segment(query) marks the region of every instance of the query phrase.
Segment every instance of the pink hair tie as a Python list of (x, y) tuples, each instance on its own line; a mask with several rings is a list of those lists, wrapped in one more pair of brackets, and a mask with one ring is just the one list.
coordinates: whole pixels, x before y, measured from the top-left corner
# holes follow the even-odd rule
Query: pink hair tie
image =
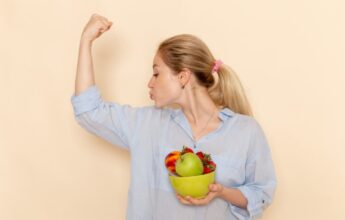
[(221, 60), (216, 60), (212, 69), (212, 72), (218, 72), (218, 71), (220, 67), (223, 63)]

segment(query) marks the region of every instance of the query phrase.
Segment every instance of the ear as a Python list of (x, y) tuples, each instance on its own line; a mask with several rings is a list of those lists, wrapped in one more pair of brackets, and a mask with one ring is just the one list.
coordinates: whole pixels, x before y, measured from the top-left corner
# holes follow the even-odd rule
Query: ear
[(178, 79), (181, 84), (181, 85), (185, 85), (190, 81), (192, 73), (188, 68), (184, 68), (179, 72), (178, 77)]

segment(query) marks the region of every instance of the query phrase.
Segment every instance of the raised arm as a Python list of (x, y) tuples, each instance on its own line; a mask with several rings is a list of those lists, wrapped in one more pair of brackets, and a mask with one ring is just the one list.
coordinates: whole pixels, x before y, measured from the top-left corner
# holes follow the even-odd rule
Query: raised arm
[(105, 32), (109, 30), (112, 25), (112, 22), (108, 21), (107, 18), (101, 16), (97, 14), (93, 14), (83, 30), (80, 41), (79, 50), (77, 69), (76, 75), (75, 86), (75, 95), (78, 95), (89, 87), (96, 84), (95, 83), (93, 66), (92, 55), (92, 47), (93, 41), (103, 34)]
[[(115, 145), (129, 149), (131, 145), (131, 141), (135, 131), (136, 131), (142, 114), (150, 114), (139, 108), (134, 108), (128, 105), (121, 105), (115, 102), (104, 101), (99, 90), (95, 84), (91, 49), (94, 40), (110, 29), (112, 22), (110, 22), (105, 18), (94, 13), (90, 18), (83, 31), (81, 36), (77, 69), (75, 84), (75, 91), (71, 98), (71, 102), (73, 106), (74, 114), (77, 121), (80, 125), (91, 133), (102, 138)], [(147, 116), (143, 118), (151, 119)]]

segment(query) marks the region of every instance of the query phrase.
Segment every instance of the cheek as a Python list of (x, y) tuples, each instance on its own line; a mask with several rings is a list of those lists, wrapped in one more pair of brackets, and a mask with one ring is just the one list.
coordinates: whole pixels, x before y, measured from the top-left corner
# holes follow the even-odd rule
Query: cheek
[(160, 88), (159, 94), (157, 94), (159, 99), (163, 101), (167, 101), (168, 102), (174, 100), (178, 97), (179, 97), (181, 88), (177, 85), (173, 83), (170, 82)]

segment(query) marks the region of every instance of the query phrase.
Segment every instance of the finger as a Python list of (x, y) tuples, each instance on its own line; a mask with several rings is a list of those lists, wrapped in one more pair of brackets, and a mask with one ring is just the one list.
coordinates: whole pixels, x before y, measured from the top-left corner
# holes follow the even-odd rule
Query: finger
[(183, 199), (178, 200), (183, 204), (186, 205), (193, 205), (191, 203)]
[(108, 30), (109, 30), (112, 24), (111, 22), (107, 22), (106, 26), (105, 27), (106, 32)]
[(113, 23), (112, 22), (108, 22), (107, 30), (109, 30), (111, 27)]
[(209, 186), (209, 190), (213, 192), (218, 192), (222, 190), (222, 186), (219, 184), (210, 184)]
[(209, 190), (213, 192), (217, 190), (217, 185), (215, 184), (210, 184), (209, 186)]
[(106, 30), (108, 25), (107, 26), (107, 22), (101, 19), (99, 21), (101, 31), (102, 30)]
[(110, 22), (105, 18), (100, 18), (100, 20), (105, 26), (109, 26)]
[(177, 194), (176, 193), (176, 197), (179, 199), (183, 198), (181, 197), (183, 196), (181, 196)]
[(102, 25), (99, 30), (100, 30), (101, 33), (103, 33), (108, 30), (109, 30), (110, 26), (108, 26)]
[(198, 205), (198, 201), (195, 199), (189, 196), (185, 197), (185, 199), (189, 202), (194, 205)]
[(105, 17), (100, 17), (99, 19), (107, 26), (109, 26), (111, 22)]
[(178, 200), (183, 204), (187, 205), (191, 205), (191, 203), (187, 200), (181, 196), (179, 195), (177, 195)]
[(197, 199), (190, 197), (186, 198), (187, 201), (194, 205), (199, 205), (197, 206), (208, 204), (208, 199), (206, 197), (201, 199)]

